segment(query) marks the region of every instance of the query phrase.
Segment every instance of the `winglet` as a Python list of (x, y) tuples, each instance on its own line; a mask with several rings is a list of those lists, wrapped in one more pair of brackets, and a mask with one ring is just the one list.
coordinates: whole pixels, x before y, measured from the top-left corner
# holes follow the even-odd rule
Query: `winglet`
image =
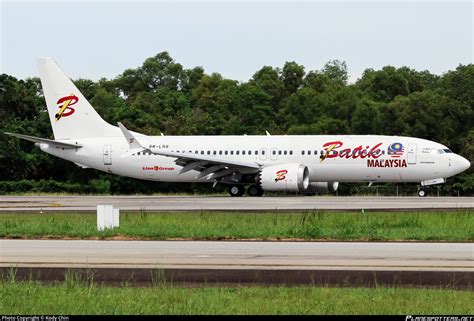
[(147, 148), (143, 147), (140, 143), (121, 122), (118, 122), (118, 125), (122, 132), (129, 146), (129, 151), (122, 155), (120, 156), (123, 158), (142, 151), (148, 150)]

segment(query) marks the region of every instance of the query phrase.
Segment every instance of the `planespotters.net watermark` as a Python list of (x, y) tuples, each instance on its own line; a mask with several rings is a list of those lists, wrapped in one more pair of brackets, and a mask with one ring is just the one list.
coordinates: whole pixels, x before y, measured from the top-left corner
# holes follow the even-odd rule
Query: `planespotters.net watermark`
[(1, 321), (69, 321), (69, 317), (67, 316), (51, 316), (41, 315), (39, 316), (2, 316)]
[(474, 316), (415, 316), (407, 315), (405, 319), (405, 321), (474, 321)]

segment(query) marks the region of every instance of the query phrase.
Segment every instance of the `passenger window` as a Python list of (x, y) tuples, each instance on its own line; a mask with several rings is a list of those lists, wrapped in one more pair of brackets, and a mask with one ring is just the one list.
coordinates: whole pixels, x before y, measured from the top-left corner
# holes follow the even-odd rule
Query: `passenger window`
[(230, 155), (233, 155), (233, 151), (230, 151)]
[(239, 155), (239, 151), (237, 149), (236, 154), (237, 155)]
[(248, 151), (248, 155), (251, 155), (251, 151)]
[(255, 150), (255, 155), (258, 155), (258, 150)]
[(290, 151), (289, 154), (292, 155), (293, 155), (293, 151)]
[(201, 151), (201, 155), (205, 154), (204, 153), (204, 151)]
[(273, 155), (276, 155), (276, 151), (274, 149), (272, 152)]
[(208, 155), (210, 155), (210, 151), (208, 149), (207, 154)]
[(219, 151), (219, 155), (222, 155), (222, 151)]
[(245, 151), (242, 151), (242, 155), (245, 155)]
[(218, 154), (217, 153), (214, 149), (213, 154), (214, 155)]
[(303, 149), (301, 152), (301, 155), (305, 155), (305, 151)]
[(226, 156), (227, 154), (228, 156), (228, 151), (227, 150), (224, 152)]
[(285, 155), (287, 155), (287, 151), (285, 149), (284, 154)]
[(278, 155), (281, 155), (282, 153), (282, 151), (280, 149), (278, 152)]

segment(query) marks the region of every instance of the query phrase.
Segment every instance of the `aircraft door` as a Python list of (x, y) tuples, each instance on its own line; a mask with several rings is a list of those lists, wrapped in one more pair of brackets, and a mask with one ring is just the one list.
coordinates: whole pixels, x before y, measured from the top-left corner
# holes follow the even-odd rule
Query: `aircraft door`
[(267, 149), (265, 148), (261, 148), (259, 154), (260, 161), (261, 159), (262, 161), (267, 159)]
[(109, 145), (104, 145), (103, 152), (103, 159), (104, 165), (112, 165), (112, 162), (111, 153), (112, 152), (111, 147), (113, 146)]
[(416, 164), (417, 160), (417, 145), (415, 144), (409, 144), (408, 148), (407, 159), (407, 163), (410, 164)]

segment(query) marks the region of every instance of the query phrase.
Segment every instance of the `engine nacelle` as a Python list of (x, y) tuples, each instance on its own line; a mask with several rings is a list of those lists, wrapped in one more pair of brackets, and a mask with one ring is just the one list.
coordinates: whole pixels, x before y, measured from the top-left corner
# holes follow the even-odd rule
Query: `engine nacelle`
[(337, 191), (339, 183), (337, 182), (311, 182), (309, 185), (308, 189), (305, 191), (308, 193), (333, 193)]
[(299, 192), (303, 192), (307, 190), (309, 186), (309, 171), (306, 165), (295, 163), (289, 163), (287, 164), (282, 164), (265, 167), (261, 170), (258, 180), (261, 187), (264, 191), (276, 191)]

